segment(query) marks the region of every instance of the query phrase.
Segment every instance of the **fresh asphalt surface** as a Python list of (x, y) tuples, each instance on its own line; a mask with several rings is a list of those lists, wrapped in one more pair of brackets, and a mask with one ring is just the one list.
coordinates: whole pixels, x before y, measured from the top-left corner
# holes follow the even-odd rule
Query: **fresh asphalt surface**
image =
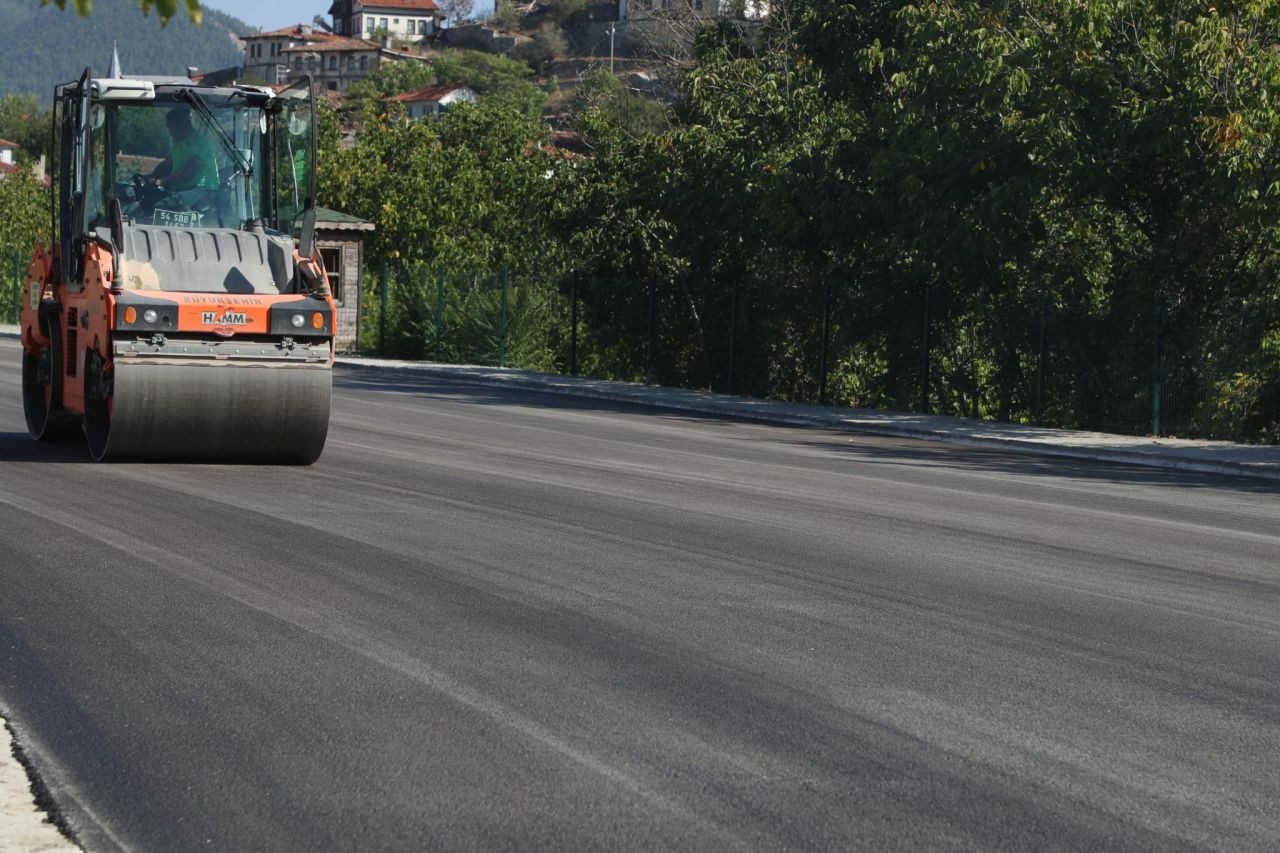
[(1280, 496), (1264, 483), (716, 420), (620, 405), (339, 369), (329, 447), (314, 468), (91, 464), (82, 445), (37, 445), (24, 434), (15, 341), (0, 344), (0, 702), (64, 819), (92, 850), (537, 849), (1161, 848), (1276, 849), (1280, 837)]

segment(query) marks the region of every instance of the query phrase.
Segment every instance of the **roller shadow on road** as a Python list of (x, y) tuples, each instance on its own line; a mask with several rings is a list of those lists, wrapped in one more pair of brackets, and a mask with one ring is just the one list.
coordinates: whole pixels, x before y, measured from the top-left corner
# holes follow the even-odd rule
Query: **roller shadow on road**
[(90, 457), (82, 435), (77, 434), (61, 441), (34, 441), (27, 432), (6, 431), (0, 433), (0, 462), (72, 463), (81, 462), (88, 463), (92, 461)]

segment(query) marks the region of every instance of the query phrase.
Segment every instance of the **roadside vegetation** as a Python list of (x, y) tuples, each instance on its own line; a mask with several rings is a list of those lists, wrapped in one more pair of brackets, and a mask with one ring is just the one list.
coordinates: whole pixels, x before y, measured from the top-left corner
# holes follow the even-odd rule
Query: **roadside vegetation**
[[(398, 355), (431, 355), (437, 272), (493, 284), (505, 267), (522, 288), (530, 318), (507, 330), (526, 367), (567, 368), (570, 281), (580, 283), (579, 368), (596, 375), (833, 404), (901, 408), (1063, 426), (1280, 441), (1280, 67), (1280, 2), (1166, 4), (1154, 0), (866, 2), (779, 0), (765, 23), (720, 22), (699, 31), (673, 97), (652, 99), (600, 69), (567, 92), (526, 61), (445, 50), (432, 68), (391, 70), (352, 92), (342, 116), (330, 116), (320, 171), (322, 201), (377, 224), (367, 250), (371, 312), (383, 263), (392, 280), (387, 340), (365, 339)], [(432, 122), (409, 122), (382, 98), (429, 82), (465, 82), (482, 96)], [(581, 151), (556, 149), (542, 110), (549, 95), (562, 105), (556, 129), (576, 131)], [(339, 147), (338, 119), (360, 126), (352, 147)], [(550, 22), (578, 13), (561, 3)], [(466, 297), (450, 289), (450, 312)]]

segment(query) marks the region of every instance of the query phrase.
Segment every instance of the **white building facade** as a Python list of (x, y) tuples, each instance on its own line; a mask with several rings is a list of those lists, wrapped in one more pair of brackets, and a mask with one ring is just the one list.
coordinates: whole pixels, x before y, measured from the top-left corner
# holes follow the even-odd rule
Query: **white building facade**
[(364, 2), (360, 0), (335, 0), (329, 9), (335, 33), (349, 37), (371, 39), (384, 32), (392, 41), (411, 42), (421, 42), (435, 32), (442, 15), (434, 0), (381, 0), (377, 2)]

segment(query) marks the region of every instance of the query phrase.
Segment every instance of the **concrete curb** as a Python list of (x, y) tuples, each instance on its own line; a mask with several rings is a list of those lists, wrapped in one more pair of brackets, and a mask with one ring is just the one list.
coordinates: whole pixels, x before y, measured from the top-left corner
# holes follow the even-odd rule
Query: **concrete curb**
[(402, 362), (340, 356), (338, 365), (364, 371), (401, 372), (464, 384), (540, 391), (568, 396), (628, 403), (774, 424), (825, 428), (853, 433), (934, 441), (1044, 456), (1121, 463), (1179, 471), (1226, 475), (1280, 481), (1280, 448), (1171, 439), (1164, 440), (980, 422), (949, 417), (854, 409), (835, 409), (620, 382), (585, 379), (509, 369)]

